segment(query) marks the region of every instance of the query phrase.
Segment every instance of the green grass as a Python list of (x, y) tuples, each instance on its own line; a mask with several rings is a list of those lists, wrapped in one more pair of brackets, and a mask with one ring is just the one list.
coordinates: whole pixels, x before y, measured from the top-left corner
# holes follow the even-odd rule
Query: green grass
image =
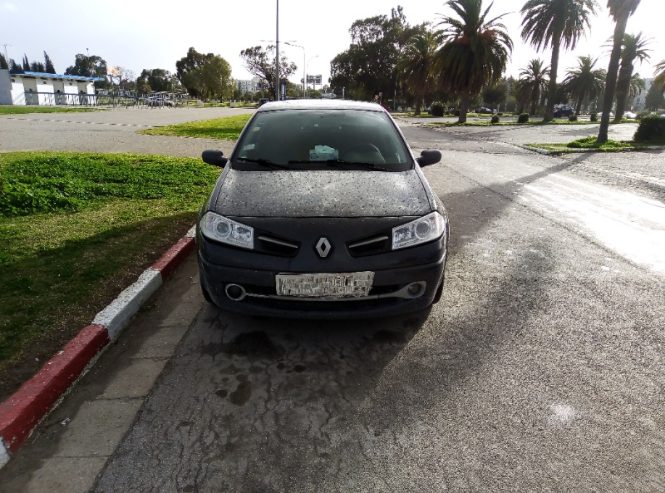
[(81, 112), (97, 111), (97, 108), (85, 107), (72, 107), (50, 106), (4, 106), (0, 106), (0, 115), (15, 114), (44, 113), (58, 113)]
[(139, 133), (150, 135), (183, 136), (187, 137), (206, 138), (210, 138), (222, 140), (236, 140), (239, 136), (246, 123), (252, 115), (248, 114), (236, 115), (222, 118), (207, 120), (188, 122), (180, 124), (156, 127), (142, 131)]
[(597, 152), (623, 152), (665, 148), (665, 142), (638, 143), (634, 141), (619, 141), (609, 140), (600, 146), (597, 142), (597, 138), (593, 136), (566, 143), (546, 144), (528, 144), (527, 147), (545, 150), (551, 153), (556, 153)]
[(211, 189), (220, 170), (194, 159), (122, 154), (34, 153), (7, 153), (0, 156), (0, 400), (39, 367), (35, 357), (43, 363), (110, 301), (191, 227), (201, 206)]

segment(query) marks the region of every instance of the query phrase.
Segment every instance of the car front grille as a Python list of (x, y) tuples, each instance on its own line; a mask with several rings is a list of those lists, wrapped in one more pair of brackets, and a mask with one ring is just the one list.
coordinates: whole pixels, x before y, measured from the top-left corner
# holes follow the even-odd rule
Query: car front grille
[(390, 236), (385, 235), (369, 238), (347, 244), (348, 252), (354, 257), (360, 257), (384, 253), (390, 251)]

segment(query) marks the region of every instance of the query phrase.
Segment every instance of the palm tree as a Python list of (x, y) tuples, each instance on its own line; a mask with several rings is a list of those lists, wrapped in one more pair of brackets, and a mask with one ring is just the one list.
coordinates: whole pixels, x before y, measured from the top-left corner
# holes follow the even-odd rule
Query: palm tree
[(562, 84), (570, 94), (576, 101), (576, 115), (579, 115), (582, 105), (585, 100), (592, 100), (598, 97), (602, 92), (606, 74), (604, 70), (600, 69), (594, 69), (597, 59), (592, 59), (591, 56), (580, 56), (578, 59), (578, 67), (569, 70)]
[(442, 32), (443, 44), (437, 54), (441, 88), (460, 97), (460, 110), (459, 123), (465, 123), (471, 98), (479, 94), (483, 87), (497, 82), (504, 71), (513, 46), (512, 41), (500, 19), (503, 15), (487, 20), (492, 4), (483, 11), (482, 0), (448, 0), (445, 4), (452, 9), (457, 16), (444, 16), (439, 24), (444, 26)]
[(650, 58), (648, 49), (646, 48), (648, 41), (642, 38), (642, 32), (636, 35), (626, 34), (624, 36), (618, 79), (616, 89), (616, 104), (615, 123), (621, 123), (630, 91), (635, 61), (642, 62)]
[(440, 34), (425, 28), (424, 32), (419, 32), (410, 38), (405, 46), (400, 60), (398, 64), (398, 69), (409, 90), (414, 94), (415, 100), (415, 114), (420, 115), (423, 101), (428, 90), (433, 84), (434, 70), (434, 66), (436, 58), (436, 52), (440, 43)]
[(656, 66), (655, 78), (653, 84), (655, 84), (661, 91), (665, 92), (665, 59)]
[(520, 78), (521, 88), (529, 94), (530, 110), (531, 115), (535, 114), (537, 106), (541, 99), (541, 96), (547, 88), (548, 82), (549, 67), (546, 67), (543, 60), (537, 58), (531, 60), (527, 66), (520, 71)]
[(628, 19), (636, 10), (641, 0), (608, 0), (607, 5), (611, 16), (615, 22), (615, 28), (613, 38), (613, 46), (608, 67), (606, 84), (602, 110), (603, 110), (597, 141), (600, 145), (608, 141), (608, 135), (610, 114), (615, 94), (621, 51)]
[(553, 109), (557, 91), (557, 79), (560, 50), (562, 46), (566, 49), (574, 49), (579, 39), (590, 24), (590, 17), (595, 13), (596, 5), (595, 0), (528, 0), (521, 9), (522, 19), (522, 37), (524, 41), (528, 41), (538, 50), (552, 47), (552, 53), (550, 67), (550, 79), (544, 121), (551, 121), (553, 117)]
[(644, 79), (638, 73), (632, 75), (629, 86), (628, 95), (628, 100), (632, 101), (635, 97), (642, 93), (646, 88), (646, 84)]

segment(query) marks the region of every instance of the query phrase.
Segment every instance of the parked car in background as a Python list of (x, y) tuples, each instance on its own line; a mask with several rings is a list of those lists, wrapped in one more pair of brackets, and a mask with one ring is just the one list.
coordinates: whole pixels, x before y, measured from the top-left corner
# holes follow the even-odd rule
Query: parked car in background
[(493, 110), (489, 108), (485, 107), (478, 107), (475, 112), (479, 114), (493, 114)]
[(628, 119), (636, 119), (638, 115), (635, 113), (631, 111), (628, 111), (624, 113), (624, 117)]
[(560, 106), (555, 106), (554, 110), (553, 115), (556, 118), (561, 118), (568, 117), (575, 114), (575, 110), (571, 107), (567, 105), (562, 105)]
[(205, 151), (202, 160), (224, 169), (197, 222), (197, 243), (201, 285), (204, 297), (222, 309), (254, 315), (319, 318), (352, 318), (396, 315), (426, 309), (442, 297), (449, 234), (448, 217), (442, 202), (433, 192), (420, 168), (440, 161), (440, 151), (424, 151), (416, 159), (389, 113), (378, 104), (328, 100), (296, 100), (264, 104), (246, 125), (233, 152), (228, 160), (220, 151)]

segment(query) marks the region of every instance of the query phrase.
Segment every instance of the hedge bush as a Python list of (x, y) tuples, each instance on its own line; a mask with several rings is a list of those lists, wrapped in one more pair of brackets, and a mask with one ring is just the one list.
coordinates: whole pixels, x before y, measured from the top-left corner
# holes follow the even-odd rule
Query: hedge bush
[(597, 122), (598, 120), (598, 114), (596, 112), (592, 112), (590, 115), (590, 121), (593, 122)]
[(570, 123), (571, 122), (577, 122), (578, 120), (578, 119), (577, 115), (573, 114), (574, 115), (570, 115), (568, 119)]
[(438, 117), (442, 117), (444, 114), (444, 106), (442, 102), (436, 101), (431, 104), (430, 110), (430, 114), (433, 116)]
[(498, 124), (500, 122), (500, 118), (499, 115), (493, 115), (491, 119), (491, 123), (494, 124)]
[(634, 137), (635, 142), (665, 141), (665, 117), (661, 117), (657, 115), (651, 115), (653, 116), (648, 116), (641, 119), (638, 129)]
[(518, 118), (517, 123), (521, 124), (528, 123), (529, 121), (529, 114), (527, 113), (523, 113), (518, 116)]

